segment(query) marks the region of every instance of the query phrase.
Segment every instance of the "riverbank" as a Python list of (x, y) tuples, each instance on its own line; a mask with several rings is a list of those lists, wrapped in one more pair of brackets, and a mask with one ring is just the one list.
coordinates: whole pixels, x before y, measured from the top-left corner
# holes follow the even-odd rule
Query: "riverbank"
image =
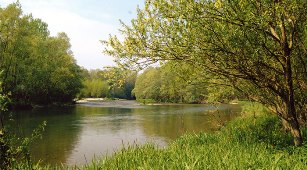
[[(110, 157), (97, 160), (83, 167), (85, 169), (136, 169), (141, 167), (143, 169), (307, 169), (307, 142), (301, 147), (294, 147), (292, 144), (292, 137), (283, 131), (282, 125), (276, 116), (270, 115), (268, 111), (259, 104), (252, 104), (248, 102), (241, 102), (243, 105), (243, 116), (231, 122), (223, 128), (219, 132), (211, 134), (199, 133), (201, 134), (191, 134), (183, 136), (171, 144), (167, 148), (161, 149), (151, 144), (140, 146), (129, 147), (118, 152)], [(307, 131), (305, 128), (303, 132), (306, 135)]]
[[(297, 169), (299, 170), (307, 168), (307, 142), (301, 147), (296, 147), (292, 146), (292, 138), (283, 132), (282, 127), (277, 118), (271, 115), (263, 115), (258, 117), (239, 118), (229, 124), (219, 132), (214, 134), (192, 134), (184, 136), (174, 142), (168, 147), (164, 149), (159, 149), (153, 145), (149, 144), (144, 146), (139, 146), (129, 147), (118, 152), (114, 155), (110, 157), (96, 161), (82, 168), (87, 169), (136, 169), (140, 168), (145, 169)], [(305, 128), (304, 132), (307, 132)], [(305, 136), (305, 141), (307, 140)]]
[(146, 99), (148, 100), (135, 100), (117, 99), (99, 98), (84, 98), (79, 100), (78, 101), (77, 99), (76, 104), (89, 105), (98, 105), (104, 107), (109, 107), (121, 105), (124, 106), (130, 105), (131, 106), (139, 105), (137, 106), (144, 105), (181, 105), (183, 104), (173, 103), (159, 103), (152, 100)]
[[(99, 98), (84, 98), (79, 100), (78, 100), (74, 103), (78, 104), (83, 105), (92, 105), (104, 107), (108, 107), (127, 106), (139, 106), (150, 105), (154, 106), (165, 105), (180, 105), (187, 104), (185, 105), (196, 104), (207, 104), (205, 103), (166, 103), (160, 102), (160, 103), (153, 100), (148, 99), (136, 100), (118, 99)], [(228, 103), (234, 105), (240, 104), (236, 101), (232, 101), (234, 102)], [(218, 103), (221, 104), (223, 103)]]
[(140, 106), (142, 104), (140, 104), (135, 100), (124, 100), (126, 99), (113, 100), (102, 98), (87, 98), (80, 100), (76, 101), (76, 104), (79, 105), (87, 106), (104, 107), (118, 107), (118, 108), (122, 107), (127, 108), (132, 108)]
[[(154, 101), (148, 100), (147, 99), (145, 103), (145, 100), (132, 100), (120, 99), (116, 99), (98, 98), (84, 98), (76, 101), (76, 104), (90, 106), (92, 105), (97, 107), (127, 107), (142, 106), (146, 106), (144, 105), (150, 106), (169, 105), (183, 105), (184, 103), (160, 103)], [(185, 104), (187, 104), (188, 105), (193, 103), (185, 103)], [(231, 104), (233, 104), (232, 102)]]
[[(171, 143), (168, 147), (161, 149), (151, 144), (147, 144), (142, 146), (131, 146), (117, 152), (113, 155), (106, 158), (98, 158), (84, 166), (75, 169), (169, 169), (307, 169), (307, 145), (306, 141), (302, 147), (294, 147), (292, 144), (292, 137), (284, 132), (282, 126), (277, 117), (269, 114), (265, 114), (266, 110), (258, 105), (249, 105), (245, 103), (243, 109), (243, 116), (229, 123), (218, 132), (211, 134), (202, 133), (198, 134), (188, 134)], [(43, 167), (37, 165), (38, 169), (55, 169), (51, 166)], [(73, 167), (55, 167), (61, 169), (73, 169)], [(303, 129), (303, 134), (307, 133), (307, 129)], [(307, 140), (305, 135), (305, 141)]]

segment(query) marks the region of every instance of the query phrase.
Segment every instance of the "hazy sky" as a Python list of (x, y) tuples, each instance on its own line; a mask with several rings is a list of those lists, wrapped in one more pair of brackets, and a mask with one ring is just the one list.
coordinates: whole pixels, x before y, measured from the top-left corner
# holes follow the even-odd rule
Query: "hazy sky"
[[(109, 35), (119, 34), (118, 30), (120, 27), (119, 19), (123, 20), (126, 23), (130, 23), (131, 19), (136, 17), (136, 9), (138, 5), (142, 7), (144, 3), (144, 0), (18, 0), (22, 6), (23, 12), (26, 14), (32, 13), (35, 18), (40, 18), (48, 24), (51, 35), (55, 35), (59, 32), (63, 32), (67, 33), (71, 41), (72, 48), (71, 48), (79, 65), (88, 69), (102, 68), (109, 65), (114, 65), (112, 57), (102, 54), (104, 47), (99, 41), (108, 39)], [(0, 0), (0, 7), (5, 7), (9, 4), (17, 0)]]

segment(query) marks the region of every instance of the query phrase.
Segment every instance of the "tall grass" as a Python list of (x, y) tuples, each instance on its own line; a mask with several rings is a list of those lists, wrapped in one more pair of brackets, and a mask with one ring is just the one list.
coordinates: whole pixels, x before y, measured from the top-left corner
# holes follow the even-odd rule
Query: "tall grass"
[[(131, 146), (116, 153), (113, 156), (98, 160), (91, 164), (83, 167), (85, 169), (299, 169), (297, 170), (307, 169), (307, 145), (306, 141), (302, 147), (294, 147), (292, 144), (292, 139), (290, 135), (284, 132), (281, 124), (276, 116), (264, 114), (255, 116), (242, 117), (230, 123), (219, 132), (212, 134), (201, 133), (199, 134), (189, 134), (182, 137), (177, 140), (164, 149), (160, 149), (152, 144), (148, 144), (143, 146)], [(256, 106), (246, 106), (247, 109)], [(304, 133), (306, 134), (307, 130), (305, 128)]]

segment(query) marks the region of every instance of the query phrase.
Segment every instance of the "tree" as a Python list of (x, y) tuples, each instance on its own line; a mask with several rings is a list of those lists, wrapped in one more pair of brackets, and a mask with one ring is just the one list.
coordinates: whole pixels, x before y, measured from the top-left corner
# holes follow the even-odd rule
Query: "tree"
[(131, 92), (133, 90), (137, 73), (115, 67), (109, 67), (103, 70), (96, 69), (98, 70), (83, 70), (85, 79), (83, 82), (84, 86), (82, 90), (81, 89), (80, 97), (108, 97), (112, 98), (131, 99), (135, 99)]
[(186, 64), (178, 62), (171, 61), (165, 63), (160, 67), (151, 67), (147, 69), (141, 74), (137, 78), (135, 87), (133, 91), (136, 96), (137, 100), (146, 99), (151, 99), (157, 102), (185, 103), (200, 103), (206, 101), (207, 91), (208, 86), (207, 85), (206, 80), (202, 79), (195, 74), (196, 68)]
[[(8, 95), (3, 94), (2, 89), (2, 83), (0, 80), (0, 157), (0, 168), (3, 169), (4, 169), (10, 166), (9, 164), (10, 162), (9, 158), (9, 154), (8, 150), (10, 149), (6, 142), (4, 138), (6, 134), (5, 130), (4, 121), (4, 112), (8, 111), (7, 110), (7, 107), (9, 100), (7, 96)], [(0, 75), (2, 72), (1, 70)]]
[(81, 97), (107, 97), (109, 93), (109, 87), (107, 81), (103, 75), (103, 71), (101, 70), (89, 70), (89, 71), (84, 69), (83, 71), (84, 73), (84, 79), (83, 84), (84, 86), (81, 91), (79, 95)]
[[(0, 78), (0, 169), (18, 169), (18, 164), (23, 164), (25, 168), (29, 169), (33, 169), (33, 165), (31, 161), (30, 151), (29, 147), (35, 140), (42, 137), (42, 133), (46, 125), (46, 122), (44, 122), (32, 131), (31, 137), (21, 137), (17, 135), (10, 124), (12, 120), (11, 118), (7, 122), (7, 116), (4, 114), (8, 114), (8, 106), (10, 102), (10, 98), (2, 90), (2, 81)], [(0, 72), (0, 76), (1, 74), (3, 72)]]
[(159, 70), (155, 68), (149, 68), (146, 70), (141, 74), (137, 77), (134, 90), (133, 91), (134, 94), (138, 100), (143, 99), (150, 99), (161, 102), (160, 93), (161, 79), (161, 75)]
[(130, 69), (123, 69), (120, 67), (108, 67), (104, 70), (104, 74), (103, 74), (107, 81), (109, 85), (110, 95), (109, 97), (114, 98), (119, 98), (132, 99), (134, 98), (131, 92), (134, 88), (135, 82), (136, 80), (137, 72), (129, 70)]
[(76, 63), (70, 50), (70, 45), (68, 36), (64, 33), (59, 33), (56, 37), (51, 37), (46, 23), (39, 19), (35, 19), (32, 15), (23, 15), (20, 3), (13, 3), (4, 8), (0, 8), (0, 69), (3, 70), (3, 91), (11, 94), (12, 104), (17, 105), (46, 104), (57, 102), (68, 102), (72, 100), (78, 92), (82, 86), (81, 81), (81, 69)]
[(132, 21), (131, 26), (123, 25), (122, 33), (125, 37), (122, 42), (115, 36), (104, 42), (107, 46), (105, 53), (114, 56), (119, 64), (126, 66), (132, 63), (139, 65), (143, 63), (149, 64), (157, 61), (172, 60), (183, 61), (204, 69), (200, 76), (217, 79), (224, 84), (230, 85), (250, 99), (262, 103), (282, 119), (284, 125), (291, 133), (294, 139), (294, 145), (302, 145), (302, 138), (299, 121), (306, 121), (306, 74), (307, 52), (306, 47), (307, 19), (307, 1), (303, 0), (292, 1), (288, 0), (261, 1), (257, 0), (217, 0), (213, 1), (201, 0), (195, 1), (159, 0), (153, 1), (147, 0), (144, 10), (138, 9), (138, 17)]

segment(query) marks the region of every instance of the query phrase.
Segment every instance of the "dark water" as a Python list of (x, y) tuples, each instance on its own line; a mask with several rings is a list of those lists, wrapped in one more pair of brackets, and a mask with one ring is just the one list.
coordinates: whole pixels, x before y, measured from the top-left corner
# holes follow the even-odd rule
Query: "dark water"
[(39, 124), (46, 120), (48, 124), (43, 135), (43, 139), (35, 142), (31, 149), (33, 160), (42, 159), (43, 163), (56, 164), (66, 164), (70, 165), (79, 164), (84, 164), (91, 161), (95, 156), (110, 155), (115, 151), (128, 144), (142, 144), (148, 142), (153, 142), (162, 147), (167, 145), (167, 143), (177, 138), (186, 132), (191, 133), (196, 133), (201, 131), (208, 132), (216, 131), (228, 121), (239, 115), (241, 108), (237, 105), (220, 105), (216, 106), (208, 105), (174, 105), (142, 106), (130, 105), (111, 107), (100, 107), (97, 105), (78, 105), (73, 107), (46, 109), (36, 109), (31, 111), (17, 112), (15, 119), (23, 134), (27, 135)]

